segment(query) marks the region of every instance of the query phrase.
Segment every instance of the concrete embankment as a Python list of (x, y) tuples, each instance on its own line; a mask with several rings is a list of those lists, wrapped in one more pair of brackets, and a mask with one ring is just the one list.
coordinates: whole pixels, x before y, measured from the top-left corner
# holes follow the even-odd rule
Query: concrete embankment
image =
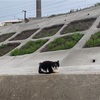
[(0, 76), (0, 100), (100, 100), (100, 74), (93, 73), (91, 74), (60, 74), (42, 75), (19, 75), (11, 76), (13, 75), (7, 76)]

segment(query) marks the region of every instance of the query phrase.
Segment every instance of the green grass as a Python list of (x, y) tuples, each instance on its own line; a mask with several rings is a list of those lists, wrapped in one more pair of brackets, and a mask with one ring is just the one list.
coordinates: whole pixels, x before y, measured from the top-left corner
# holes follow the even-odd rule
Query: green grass
[(89, 47), (99, 47), (100, 45), (100, 32), (96, 32), (98, 33), (93, 34), (91, 37), (86, 43), (84, 47), (86, 48)]
[(73, 45), (74, 47), (76, 43), (82, 38), (83, 34), (76, 33), (76, 34), (66, 36), (55, 39), (55, 40), (47, 45), (41, 52), (49, 51), (53, 51), (60, 50), (69, 49), (73, 47)]
[(49, 40), (38, 40), (36, 41), (30, 41), (28, 42), (23, 46), (19, 49), (15, 49), (15, 50), (11, 52), (11, 56), (15, 56), (20, 55), (29, 54), (34, 52), (38, 49)]

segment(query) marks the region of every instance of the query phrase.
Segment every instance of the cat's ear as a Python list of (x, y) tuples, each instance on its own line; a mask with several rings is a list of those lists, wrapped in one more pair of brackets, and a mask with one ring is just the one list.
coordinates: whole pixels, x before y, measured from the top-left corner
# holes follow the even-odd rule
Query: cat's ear
[(59, 63), (59, 59), (57, 62)]
[(41, 62), (38, 64), (41, 65)]

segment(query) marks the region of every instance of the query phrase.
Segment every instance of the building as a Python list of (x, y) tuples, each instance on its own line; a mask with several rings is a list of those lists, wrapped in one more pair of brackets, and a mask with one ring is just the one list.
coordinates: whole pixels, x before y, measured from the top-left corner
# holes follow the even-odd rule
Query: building
[(21, 23), (24, 21), (22, 20), (10, 20), (2, 22), (4, 23), (3, 26), (6, 26), (14, 24)]

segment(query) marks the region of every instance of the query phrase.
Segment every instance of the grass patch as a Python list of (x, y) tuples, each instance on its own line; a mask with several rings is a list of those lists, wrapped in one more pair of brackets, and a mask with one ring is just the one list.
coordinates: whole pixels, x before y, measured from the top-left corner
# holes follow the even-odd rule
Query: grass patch
[(9, 38), (10, 37), (16, 33), (14, 32), (10, 33), (8, 33), (0, 35), (0, 42), (2, 42)]
[(54, 41), (48, 44), (45, 48), (41, 50), (41, 52), (50, 51), (62, 50), (66, 49), (70, 49), (71, 48), (82, 38), (83, 34), (77, 33), (75, 34), (66, 36), (55, 39)]
[(21, 40), (26, 39), (36, 32), (38, 29), (34, 29), (32, 30), (28, 30), (24, 31), (16, 36), (9, 41), (14, 40)]
[(63, 25), (63, 24), (59, 25), (56, 25), (49, 27), (43, 29), (32, 38), (36, 39), (46, 37), (51, 36), (57, 33)]
[(89, 29), (92, 25), (96, 19), (97, 18), (90, 18), (88, 19), (80, 20), (72, 22), (69, 24), (68, 25), (68, 26), (63, 29), (61, 33), (62, 34), (64, 34), (74, 32), (83, 31)]
[(49, 40), (38, 40), (36, 41), (30, 41), (28, 42), (23, 46), (19, 49), (15, 49), (15, 50), (11, 52), (11, 56), (15, 56), (20, 55), (29, 54), (34, 52), (38, 49)]
[(0, 56), (2, 56), (9, 52), (19, 45), (21, 43), (10, 43), (6, 44), (2, 44), (0, 47)]
[(86, 43), (84, 47), (86, 48), (89, 47), (99, 47), (100, 45), (100, 32), (96, 32), (98, 33), (93, 34), (91, 37)]

